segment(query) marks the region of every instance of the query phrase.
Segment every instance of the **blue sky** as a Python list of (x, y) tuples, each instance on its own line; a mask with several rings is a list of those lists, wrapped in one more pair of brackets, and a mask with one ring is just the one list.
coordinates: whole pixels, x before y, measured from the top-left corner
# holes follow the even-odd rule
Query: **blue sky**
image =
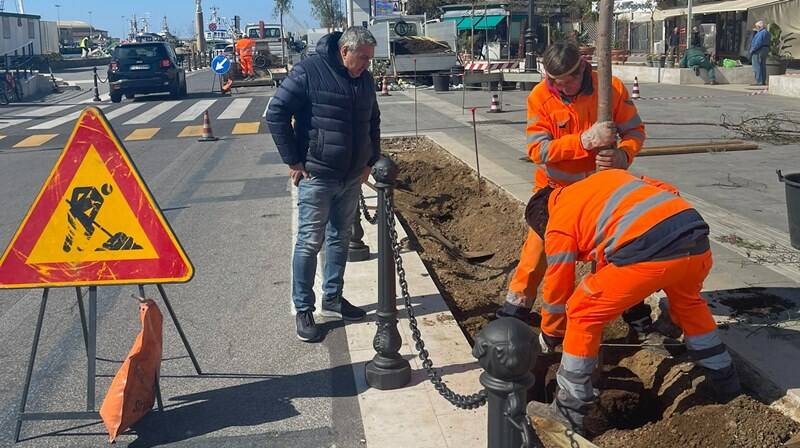
[[(107, 30), (113, 37), (119, 37), (127, 27), (124, 17), (127, 19), (136, 14), (138, 18), (149, 14), (151, 30), (160, 31), (163, 16), (167, 16), (171, 32), (181, 37), (189, 37), (193, 25), (195, 5), (195, 0), (36, 0), (24, 0), (25, 13), (41, 15), (44, 20), (56, 20), (58, 14), (62, 20), (82, 20), (88, 22), (91, 14), (91, 21), (94, 26)], [(234, 15), (240, 15), (243, 22), (256, 22), (261, 19), (267, 22), (278, 22), (273, 18), (274, 0), (203, 0), (204, 20), (208, 21), (211, 6), (219, 6), (219, 14), (232, 20)], [(301, 22), (305, 21), (310, 26), (317, 26), (317, 21), (310, 16), (308, 0), (295, 0), (292, 12)], [(5, 11), (15, 12), (17, 1), (13, 0), (5, 0)], [(287, 20), (286, 25), (290, 31), (298, 26)], [(62, 6), (56, 8), (56, 3)]]

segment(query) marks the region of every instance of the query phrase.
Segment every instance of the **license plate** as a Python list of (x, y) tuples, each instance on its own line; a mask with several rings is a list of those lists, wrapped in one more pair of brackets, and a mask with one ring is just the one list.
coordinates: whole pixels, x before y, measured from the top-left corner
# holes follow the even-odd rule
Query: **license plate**
[(130, 66), (130, 70), (149, 70), (150, 68), (150, 66), (146, 64), (141, 64), (143, 65), (132, 65)]

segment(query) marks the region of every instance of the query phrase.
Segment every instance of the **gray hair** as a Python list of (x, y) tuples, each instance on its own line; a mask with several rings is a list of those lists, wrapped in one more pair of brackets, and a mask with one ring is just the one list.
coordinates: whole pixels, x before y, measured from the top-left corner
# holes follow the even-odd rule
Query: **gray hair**
[(338, 44), (339, 48), (346, 48), (350, 51), (354, 51), (358, 47), (366, 45), (372, 46), (376, 46), (377, 42), (372, 33), (367, 28), (359, 26), (352, 26), (345, 30), (339, 39)]
[(765, 27), (765, 23), (764, 20), (758, 20), (755, 24), (755, 26), (759, 28), (763, 28)]

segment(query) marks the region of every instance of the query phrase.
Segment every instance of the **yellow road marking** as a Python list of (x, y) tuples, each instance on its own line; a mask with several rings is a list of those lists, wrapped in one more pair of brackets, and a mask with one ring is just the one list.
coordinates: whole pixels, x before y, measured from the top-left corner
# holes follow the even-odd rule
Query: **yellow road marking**
[(47, 142), (56, 137), (59, 134), (38, 134), (27, 137), (12, 147), (17, 148), (27, 148), (36, 147), (42, 145)]
[(180, 133), (177, 137), (198, 137), (202, 136), (203, 132), (203, 125), (196, 125), (194, 126), (186, 126)]
[(130, 133), (125, 139), (127, 141), (150, 140), (161, 128), (139, 128)]
[(232, 134), (236, 135), (237, 134), (257, 134), (259, 130), (260, 126), (260, 122), (241, 122), (236, 124), (233, 129)]

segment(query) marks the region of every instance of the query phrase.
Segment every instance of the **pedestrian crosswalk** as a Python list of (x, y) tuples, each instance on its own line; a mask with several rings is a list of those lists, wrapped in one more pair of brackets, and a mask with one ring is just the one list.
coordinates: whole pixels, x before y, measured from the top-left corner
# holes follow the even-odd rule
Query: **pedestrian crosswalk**
[[(140, 100), (116, 104), (107, 102), (91, 104), (101, 109), (121, 140), (132, 142), (174, 138), (196, 137), (202, 135), (202, 117), (204, 112), (208, 111), (214, 134), (221, 137), (228, 135), (249, 135), (269, 132), (263, 119), (271, 97), (267, 96), (227, 97), (156, 101)], [(0, 150), (27, 148), (55, 148), (65, 144), (82, 110), (90, 104), (69, 104), (0, 110)]]

